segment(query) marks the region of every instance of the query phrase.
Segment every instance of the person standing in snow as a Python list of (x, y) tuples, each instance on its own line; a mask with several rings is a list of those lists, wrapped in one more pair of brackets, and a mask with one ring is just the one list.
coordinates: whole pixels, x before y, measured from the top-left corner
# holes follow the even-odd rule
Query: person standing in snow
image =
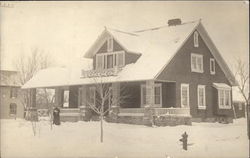
[(55, 109), (54, 107), (53, 114), (53, 124), (58, 125), (60, 125), (60, 110), (57, 106)]

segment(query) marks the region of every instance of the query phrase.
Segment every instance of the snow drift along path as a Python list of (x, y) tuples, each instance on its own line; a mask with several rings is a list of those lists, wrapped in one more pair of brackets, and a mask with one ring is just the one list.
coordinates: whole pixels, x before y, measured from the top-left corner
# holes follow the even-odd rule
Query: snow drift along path
[[(246, 119), (241, 119), (237, 120), (232, 124), (206, 123), (195, 123), (191, 126), (161, 127), (155, 127), (155, 128), (143, 126), (109, 123), (104, 122), (104, 143), (100, 143), (100, 126), (99, 122), (88, 122), (64, 123), (60, 126), (53, 126), (53, 130), (50, 130), (50, 126), (48, 121), (43, 121), (39, 122), (37, 136), (33, 136), (31, 125), (31, 123), (24, 120), (19, 119), (17, 120), (1, 120), (1, 156), (4, 157), (75, 157), (111, 157), (115, 158), (130, 157), (150, 157), (155, 158), (157, 157), (166, 158), (168, 154), (171, 158), (188, 157), (208, 157), (206, 158), (216, 157), (220, 158), (225, 157), (239, 158), (248, 157), (248, 142), (246, 132)], [(185, 130), (188, 134), (188, 151), (183, 151), (179, 139)]]

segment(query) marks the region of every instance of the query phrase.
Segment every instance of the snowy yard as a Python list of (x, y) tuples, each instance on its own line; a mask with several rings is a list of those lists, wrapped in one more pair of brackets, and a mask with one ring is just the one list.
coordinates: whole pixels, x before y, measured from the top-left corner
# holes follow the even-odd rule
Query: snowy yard
[[(206, 123), (195, 123), (191, 126), (161, 127), (149, 127), (137, 125), (132, 125), (109, 123), (104, 122), (104, 143), (100, 143), (100, 127), (99, 122), (88, 122), (64, 123), (60, 126), (53, 126), (53, 130), (50, 130), (50, 126), (48, 121), (41, 121), (38, 125), (38, 132), (36, 136), (33, 135), (31, 123), (24, 120), (19, 119), (17, 120), (1, 120), (1, 157), (108, 157), (112, 158), (135, 157), (140, 157), (165, 158), (169, 155), (171, 158), (186, 157), (220, 157), (230, 157), (234, 158), (239, 157), (248, 157), (248, 142), (246, 132), (246, 119), (238, 119), (232, 124)], [(188, 134), (188, 151), (184, 151), (179, 140), (185, 130)]]

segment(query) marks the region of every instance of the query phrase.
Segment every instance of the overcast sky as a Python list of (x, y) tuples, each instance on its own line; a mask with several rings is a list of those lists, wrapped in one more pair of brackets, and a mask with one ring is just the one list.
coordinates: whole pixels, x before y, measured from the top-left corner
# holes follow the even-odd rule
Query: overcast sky
[(196, 20), (201, 18), (204, 25), (207, 31), (227, 63), (231, 66), (236, 58), (248, 59), (249, 27), (248, 14), (249, 16), (249, 8), (247, 2), (207, 2), (175, 2), (141, 2), (137, 1), (123, 2), (63, 2), (9, 2), (14, 8), (3, 7), (3, 3), (1, 1), (0, 14), (1, 58), (1, 69), (15, 69), (12, 65), (14, 58), (18, 57), (22, 53), (26, 54), (30, 53), (32, 48), (39, 48), (50, 54), (58, 65), (66, 65), (76, 58), (81, 58), (97, 37), (103, 30), (105, 26), (128, 31), (142, 29), (166, 24), (168, 19), (176, 18), (180, 18), (184, 21)]

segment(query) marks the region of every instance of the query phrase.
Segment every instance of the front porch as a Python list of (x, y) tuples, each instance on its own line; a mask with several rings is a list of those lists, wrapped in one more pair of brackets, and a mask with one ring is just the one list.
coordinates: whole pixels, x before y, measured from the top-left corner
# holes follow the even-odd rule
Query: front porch
[[(106, 88), (108, 88), (109, 96), (105, 101), (105, 108), (110, 109), (106, 116), (106, 120), (112, 122), (126, 123), (137, 124), (144, 124), (175, 125), (174, 121), (183, 120), (176, 124), (191, 124), (190, 109), (181, 107), (176, 104), (176, 96), (175, 89), (176, 91), (175, 82), (144, 81), (138, 82), (132, 82), (110, 83), (106, 83)], [(94, 120), (98, 119), (98, 117), (88, 104), (91, 102), (96, 106), (100, 106), (98, 104), (98, 95), (94, 85), (83, 85), (79, 86), (74, 86), (54, 87), (54, 96), (53, 107), (60, 107), (61, 111), (60, 115), (61, 117), (61, 121), (78, 121), (82, 120), (85, 121)], [(36, 92), (35, 88), (32, 92)]]

